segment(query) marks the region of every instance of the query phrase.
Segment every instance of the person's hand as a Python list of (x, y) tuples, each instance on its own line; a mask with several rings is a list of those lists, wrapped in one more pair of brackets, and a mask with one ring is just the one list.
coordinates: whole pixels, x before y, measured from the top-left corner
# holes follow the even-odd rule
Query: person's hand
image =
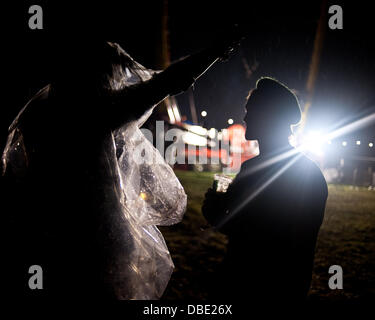
[(160, 91), (167, 87), (168, 94), (172, 96), (179, 94), (185, 91), (218, 60), (226, 60), (229, 56), (239, 44), (242, 37), (242, 34), (238, 26), (233, 26), (233, 27), (226, 29), (211, 46), (201, 51), (191, 55), (173, 63), (162, 72), (155, 77), (161, 80), (161, 84)]
[(228, 59), (230, 55), (234, 52), (237, 47), (239, 47), (241, 40), (244, 38), (242, 29), (238, 25), (234, 25), (222, 32), (213, 44), (212, 48), (221, 61), (224, 61)]
[(210, 187), (206, 192), (204, 201), (202, 207), (202, 212), (207, 221), (212, 225), (215, 226), (217, 221), (220, 219), (221, 215), (222, 212), (225, 207), (225, 193), (219, 193), (214, 190)]

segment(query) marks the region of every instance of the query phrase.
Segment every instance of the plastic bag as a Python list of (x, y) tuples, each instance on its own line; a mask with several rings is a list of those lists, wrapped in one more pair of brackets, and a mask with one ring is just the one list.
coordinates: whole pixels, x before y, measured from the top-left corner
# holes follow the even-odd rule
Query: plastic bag
[[(113, 136), (118, 151), (121, 144), (122, 153), (116, 162), (118, 172), (120, 187), (119, 197), (132, 239), (132, 247), (128, 254), (129, 260), (127, 282), (128, 288), (125, 293), (130, 296), (120, 298), (133, 299), (157, 299), (162, 295), (169, 280), (174, 267), (173, 263), (163, 237), (155, 225), (170, 225), (181, 221), (186, 205), (186, 195), (183, 189), (170, 166), (164, 160), (159, 153), (145, 137), (136, 124), (133, 123), (115, 132)], [(138, 163), (138, 159), (134, 156), (139, 145), (147, 153), (151, 154), (156, 158), (161, 158), (155, 163)]]
[[(156, 225), (169, 225), (179, 222), (182, 218), (185, 211), (187, 198), (183, 188), (171, 168), (139, 129), (151, 114), (153, 106), (139, 119), (128, 123), (111, 134), (106, 148), (103, 152), (108, 160), (108, 169), (114, 178), (110, 185), (103, 186), (107, 192), (115, 193), (108, 198), (116, 198), (117, 204), (109, 206), (114, 210), (120, 210), (126, 227), (123, 237), (122, 253), (118, 255), (113, 263), (113, 267), (108, 278), (113, 284), (115, 295), (120, 299), (160, 299), (168, 283), (174, 267), (171, 257), (163, 237)], [(135, 61), (122, 49), (116, 44), (109, 43), (118, 53), (121, 57), (121, 63), (113, 65), (112, 75), (108, 79), (108, 86), (115, 91), (150, 79), (156, 71), (147, 69)], [(27, 106), (22, 110), (11, 126), (7, 144), (2, 156), (3, 174), (8, 170), (12, 171), (14, 176), (20, 176), (27, 168), (27, 153), (23, 145), (23, 136), (21, 131), (17, 126), (17, 120)], [(140, 147), (144, 153), (150, 155), (153, 161), (140, 161), (134, 156)], [(50, 87), (46, 86), (31, 100), (48, 97)]]

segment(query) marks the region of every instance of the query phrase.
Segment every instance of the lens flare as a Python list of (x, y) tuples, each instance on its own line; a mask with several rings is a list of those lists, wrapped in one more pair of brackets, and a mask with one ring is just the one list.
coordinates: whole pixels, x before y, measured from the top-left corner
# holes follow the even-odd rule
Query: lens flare
[(323, 156), (323, 144), (328, 143), (328, 139), (326, 139), (320, 132), (314, 131), (312, 131), (302, 138), (301, 150), (306, 153), (311, 153), (317, 156)]

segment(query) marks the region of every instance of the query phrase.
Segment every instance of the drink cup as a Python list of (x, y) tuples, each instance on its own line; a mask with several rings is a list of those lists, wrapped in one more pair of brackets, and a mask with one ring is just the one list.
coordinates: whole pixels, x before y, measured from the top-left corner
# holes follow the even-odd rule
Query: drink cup
[(215, 174), (214, 176), (214, 180), (213, 187), (216, 192), (220, 192), (223, 193), (227, 192), (227, 190), (233, 179), (230, 176), (222, 174)]

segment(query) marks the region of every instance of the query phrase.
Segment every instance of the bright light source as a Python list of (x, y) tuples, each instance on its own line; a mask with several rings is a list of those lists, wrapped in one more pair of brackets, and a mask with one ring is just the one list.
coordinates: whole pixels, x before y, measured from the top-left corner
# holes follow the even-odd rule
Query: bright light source
[(207, 146), (207, 138), (201, 136), (197, 134), (190, 132), (185, 132), (182, 136), (182, 141), (186, 144), (198, 146)]
[(301, 147), (303, 148), (301, 149), (314, 154), (318, 156), (322, 156), (323, 154), (322, 145), (324, 144), (325, 140), (323, 135), (318, 132), (314, 131), (310, 131), (306, 136), (302, 137), (302, 144)]
[(230, 118), (229, 120), (228, 118), (228, 124), (231, 125), (234, 123), (234, 120)]
[(206, 111), (202, 111), (201, 114), (202, 117), (206, 117), (207, 116), (207, 112)]
[(211, 128), (208, 133), (208, 135), (210, 139), (214, 139), (216, 135), (216, 130), (215, 128)]
[(328, 140), (327, 143), (330, 144), (332, 143), (331, 140)]
[(204, 136), (207, 135), (207, 129), (202, 127), (203, 126), (191, 125), (188, 127), (188, 131), (190, 131), (198, 135)]
[(176, 121), (175, 116), (174, 116), (172, 108), (168, 105), (167, 108), (167, 112), (169, 117), (170, 123), (174, 124)]
[(373, 143), (371, 141), (369, 144), (370, 149), (371, 148), (373, 147)]
[(177, 122), (181, 122), (181, 116), (178, 108), (176, 104), (173, 104), (172, 108), (175, 119)]
[(357, 145), (360, 145), (361, 143), (358, 139), (356, 142)]
[(344, 147), (347, 146), (347, 142), (345, 141), (343, 141), (342, 143), (342, 147), (343, 145)]

